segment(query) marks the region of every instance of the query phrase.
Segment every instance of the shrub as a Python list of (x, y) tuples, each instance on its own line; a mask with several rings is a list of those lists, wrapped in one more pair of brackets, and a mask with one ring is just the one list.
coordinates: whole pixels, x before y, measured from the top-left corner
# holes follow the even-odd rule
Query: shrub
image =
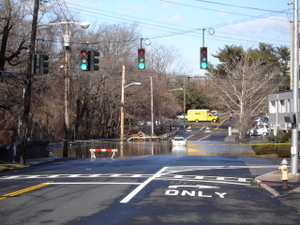
[(252, 146), (253, 151), (258, 155), (273, 154), (277, 153), (276, 152), (276, 146), (273, 144), (268, 144), (264, 145), (256, 145)]
[(277, 152), (278, 157), (283, 158), (290, 158), (291, 156), (291, 145), (278, 145), (276, 149), (276, 154)]
[(269, 133), (268, 138), (269, 142), (278, 143), (282, 143), (282, 139), (286, 134), (286, 132), (282, 130), (278, 130), (277, 133), (276, 137), (274, 134), (274, 132), (270, 132), (270, 135)]
[(290, 142), (291, 138), (291, 134), (292, 134), (291, 130), (290, 130), (287, 132), (281, 137), (280, 142), (281, 143), (285, 143)]
[[(284, 133), (285, 134), (281, 137), (280, 142), (281, 143), (286, 143), (291, 141), (292, 137), (292, 132), (290, 129), (288, 132)], [(300, 140), (300, 132), (298, 132), (298, 140)]]

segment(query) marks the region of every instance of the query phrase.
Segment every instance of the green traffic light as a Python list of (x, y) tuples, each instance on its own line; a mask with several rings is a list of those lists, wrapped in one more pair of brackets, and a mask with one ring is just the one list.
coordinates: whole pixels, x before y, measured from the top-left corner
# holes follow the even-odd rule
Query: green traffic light
[(207, 62), (201, 62), (201, 69), (207, 69), (208, 65)]
[(145, 63), (140, 62), (139, 64), (138, 62), (138, 69), (143, 70), (145, 69)]
[(86, 71), (88, 70), (88, 65), (83, 63), (80, 65), (81, 70)]

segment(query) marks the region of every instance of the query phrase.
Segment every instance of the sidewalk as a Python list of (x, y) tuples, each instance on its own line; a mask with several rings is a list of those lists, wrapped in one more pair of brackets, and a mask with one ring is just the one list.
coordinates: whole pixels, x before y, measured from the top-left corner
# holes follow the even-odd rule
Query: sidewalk
[(265, 189), (267, 191), (273, 196), (277, 198), (286, 205), (291, 206), (296, 209), (300, 214), (300, 177), (299, 175), (295, 176), (289, 176), (289, 179), (287, 183), (287, 188), (283, 185), (283, 181), (281, 179), (281, 173), (278, 169), (278, 171), (275, 171), (264, 174), (261, 175), (256, 177), (253, 181), (257, 185), (261, 188)]
[(278, 171), (268, 172), (270, 173), (263, 174), (255, 178), (256, 181), (259, 186), (266, 189), (275, 197), (279, 196), (283, 193), (299, 192), (300, 194), (300, 183), (299, 179), (300, 179), (299, 175), (297, 176), (289, 176), (288, 185), (287, 189), (282, 188), (284, 187), (283, 182), (281, 179), (281, 173), (278, 169)]

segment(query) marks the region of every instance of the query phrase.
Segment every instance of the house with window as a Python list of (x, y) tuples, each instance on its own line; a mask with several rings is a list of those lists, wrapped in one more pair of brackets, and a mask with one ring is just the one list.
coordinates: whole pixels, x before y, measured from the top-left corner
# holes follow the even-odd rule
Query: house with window
[[(285, 117), (289, 116), (291, 117), (293, 113), (293, 95), (292, 91), (284, 91), (286, 92), (281, 92), (275, 93), (268, 95), (269, 113), (269, 127), (272, 131), (276, 128), (282, 130), (287, 130), (291, 128), (291, 124), (285, 121)], [(298, 91), (298, 96), (299, 96), (299, 92)], [(298, 98), (298, 103), (299, 101), (299, 97)]]

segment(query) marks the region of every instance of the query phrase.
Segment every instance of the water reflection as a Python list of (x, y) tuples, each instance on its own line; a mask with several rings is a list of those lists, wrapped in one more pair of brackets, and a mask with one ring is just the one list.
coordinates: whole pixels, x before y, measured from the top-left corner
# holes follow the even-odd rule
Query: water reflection
[[(130, 156), (153, 155), (164, 155), (168, 154), (185, 155), (232, 155), (237, 154), (242, 152), (251, 151), (251, 146), (247, 145), (233, 144), (225, 142), (204, 142), (188, 141), (186, 146), (172, 146), (172, 143), (170, 141), (158, 142), (123, 142), (123, 148), (121, 148), (121, 143), (114, 141), (98, 141), (93, 143), (89, 142), (85, 143), (81, 142), (76, 143), (72, 143), (69, 147), (69, 157), (82, 158), (90, 158), (91, 154), (90, 149), (118, 149), (117, 157)], [(53, 152), (53, 156), (62, 157), (63, 155), (63, 145), (57, 145)], [(105, 157), (111, 157), (112, 153), (110, 152), (96, 152), (96, 158)]]
[[(171, 153), (172, 145), (170, 142), (124, 142), (121, 149), (121, 142), (109, 141), (100, 141), (96, 143), (86, 143), (80, 142), (73, 144), (69, 145), (69, 157), (87, 158), (91, 157), (90, 149), (117, 149), (118, 151), (117, 156), (122, 156), (120, 157), (126, 156), (149, 155), (156, 155), (169, 154)], [(57, 146), (53, 152), (53, 156), (62, 157), (63, 155), (63, 146)], [(112, 153), (110, 152), (96, 152), (96, 157), (110, 157)]]
[(175, 145), (173, 146), (172, 147), (172, 154), (176, 154), (185, 155), (187, 154), (187, 148), (188, 150), (187, 146)]

